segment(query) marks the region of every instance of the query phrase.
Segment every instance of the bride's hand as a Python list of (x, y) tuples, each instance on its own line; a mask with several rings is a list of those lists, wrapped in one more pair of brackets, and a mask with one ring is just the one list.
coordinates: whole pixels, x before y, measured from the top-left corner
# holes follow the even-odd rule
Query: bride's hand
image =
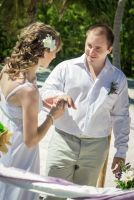
[(60, 117), (64, 114), (65, 110), (65, 108), (67, 105), (66, 101), (62, 100), (61, 100), (59, 101), (58, 101), (56, 105), (51, 107), (50, 114), (54, 117), (52, 118), (56, 119)]

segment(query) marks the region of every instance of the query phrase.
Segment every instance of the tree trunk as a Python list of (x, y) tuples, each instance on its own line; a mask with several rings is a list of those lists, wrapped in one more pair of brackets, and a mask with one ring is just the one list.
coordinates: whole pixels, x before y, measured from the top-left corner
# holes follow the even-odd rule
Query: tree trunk
[(120, 68), (120, 32), (122, 21), (124, 11), (126, 0), (119, 0), (118, 3), (118, 4), (115, 15), (114, 22), (113, 30), (115, 37), (113, 47), (113, 65), (114, 65), (119, 68)]
[(28, 12), (27, 10), (28, 14), (28, 23), (30, 24), (36, 20), (37, 8), (37, 2), (38, 4), (37, 0), (31, 0), (30, 4), (28, 8)]

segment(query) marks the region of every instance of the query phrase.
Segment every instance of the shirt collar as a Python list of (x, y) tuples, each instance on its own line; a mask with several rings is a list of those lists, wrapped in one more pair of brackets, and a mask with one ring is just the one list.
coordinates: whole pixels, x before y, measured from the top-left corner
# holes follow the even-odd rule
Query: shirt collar
[[(79, 57), (76, 59), (75, 58), (74, 64), (79, 64), (77, 63), (81, 64), (84, 64), (84, 67), (87, 68), (86, 59), (85, 53)], [(105, 63), (104, 68), (103, 66), (102, 72), (106, 72), (113, 66), (110, 61), (108, 57), (107, 56)]]
[(78, 64), (78, 63), (82, 64), (80, 63), (85, 63), (85, 54), (84, 54), (81, 56), (76, 58), (78, 59), (74, 59), (74, 64)]
[(112, 65), (108, 57), (107, 57), (105, 62), (104, 69), (103, 67), (104, 72), (109, 70), (112, 66)]

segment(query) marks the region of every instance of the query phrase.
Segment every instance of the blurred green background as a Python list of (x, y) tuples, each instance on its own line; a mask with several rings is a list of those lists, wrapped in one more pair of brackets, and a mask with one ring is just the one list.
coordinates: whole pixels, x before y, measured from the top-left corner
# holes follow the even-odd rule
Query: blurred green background
[[(57, 57), (51, 65), (52, 69), (55, 65), (63, 60), (76, 57), (82, 54), (84, 50), (85, 36), (86, 31), (89, 26), (96, 23), (106, 23), (113, 28), (115, 15), (119, 1), (115, 0), (0, 0), (0, 66), (6, 57), (10, 55), (12, 48), (15, 44), (19, 30), (32, 22), (37, 21), (41, 21), (45, 23), (53, 26), (56, 30), (60, 32), (63, 43), (62, 50), (59, 52)], [(134, 77), (134, 12), (134, 0), (125, 0), (125, 4), (122, 22), (120, 28), (120, 44), (121, 51), (120, 56), (121, 68), (128, 77)]]

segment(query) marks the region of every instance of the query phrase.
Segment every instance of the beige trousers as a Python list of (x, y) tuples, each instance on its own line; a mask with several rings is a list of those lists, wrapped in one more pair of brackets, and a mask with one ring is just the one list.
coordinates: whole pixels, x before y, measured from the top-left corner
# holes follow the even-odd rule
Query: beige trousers
[[(48, 151), (46, 167), (46, 172), (48, 176), (58, 177), (75, 183), (77, 184), (84, 185), (96, 186), (97, 181), (101, 168), (105, 161), (108, 153), (109, 146), (108, 141), (108, 137), (98, 138), (78, 138), (74, 136), (68, 134), (62, 131), (56, 129), (53, 135), (49, 144)], [(47, 199), (54, 199), (56, 200), (60, 198), (58, 198), (47, 197)]]

